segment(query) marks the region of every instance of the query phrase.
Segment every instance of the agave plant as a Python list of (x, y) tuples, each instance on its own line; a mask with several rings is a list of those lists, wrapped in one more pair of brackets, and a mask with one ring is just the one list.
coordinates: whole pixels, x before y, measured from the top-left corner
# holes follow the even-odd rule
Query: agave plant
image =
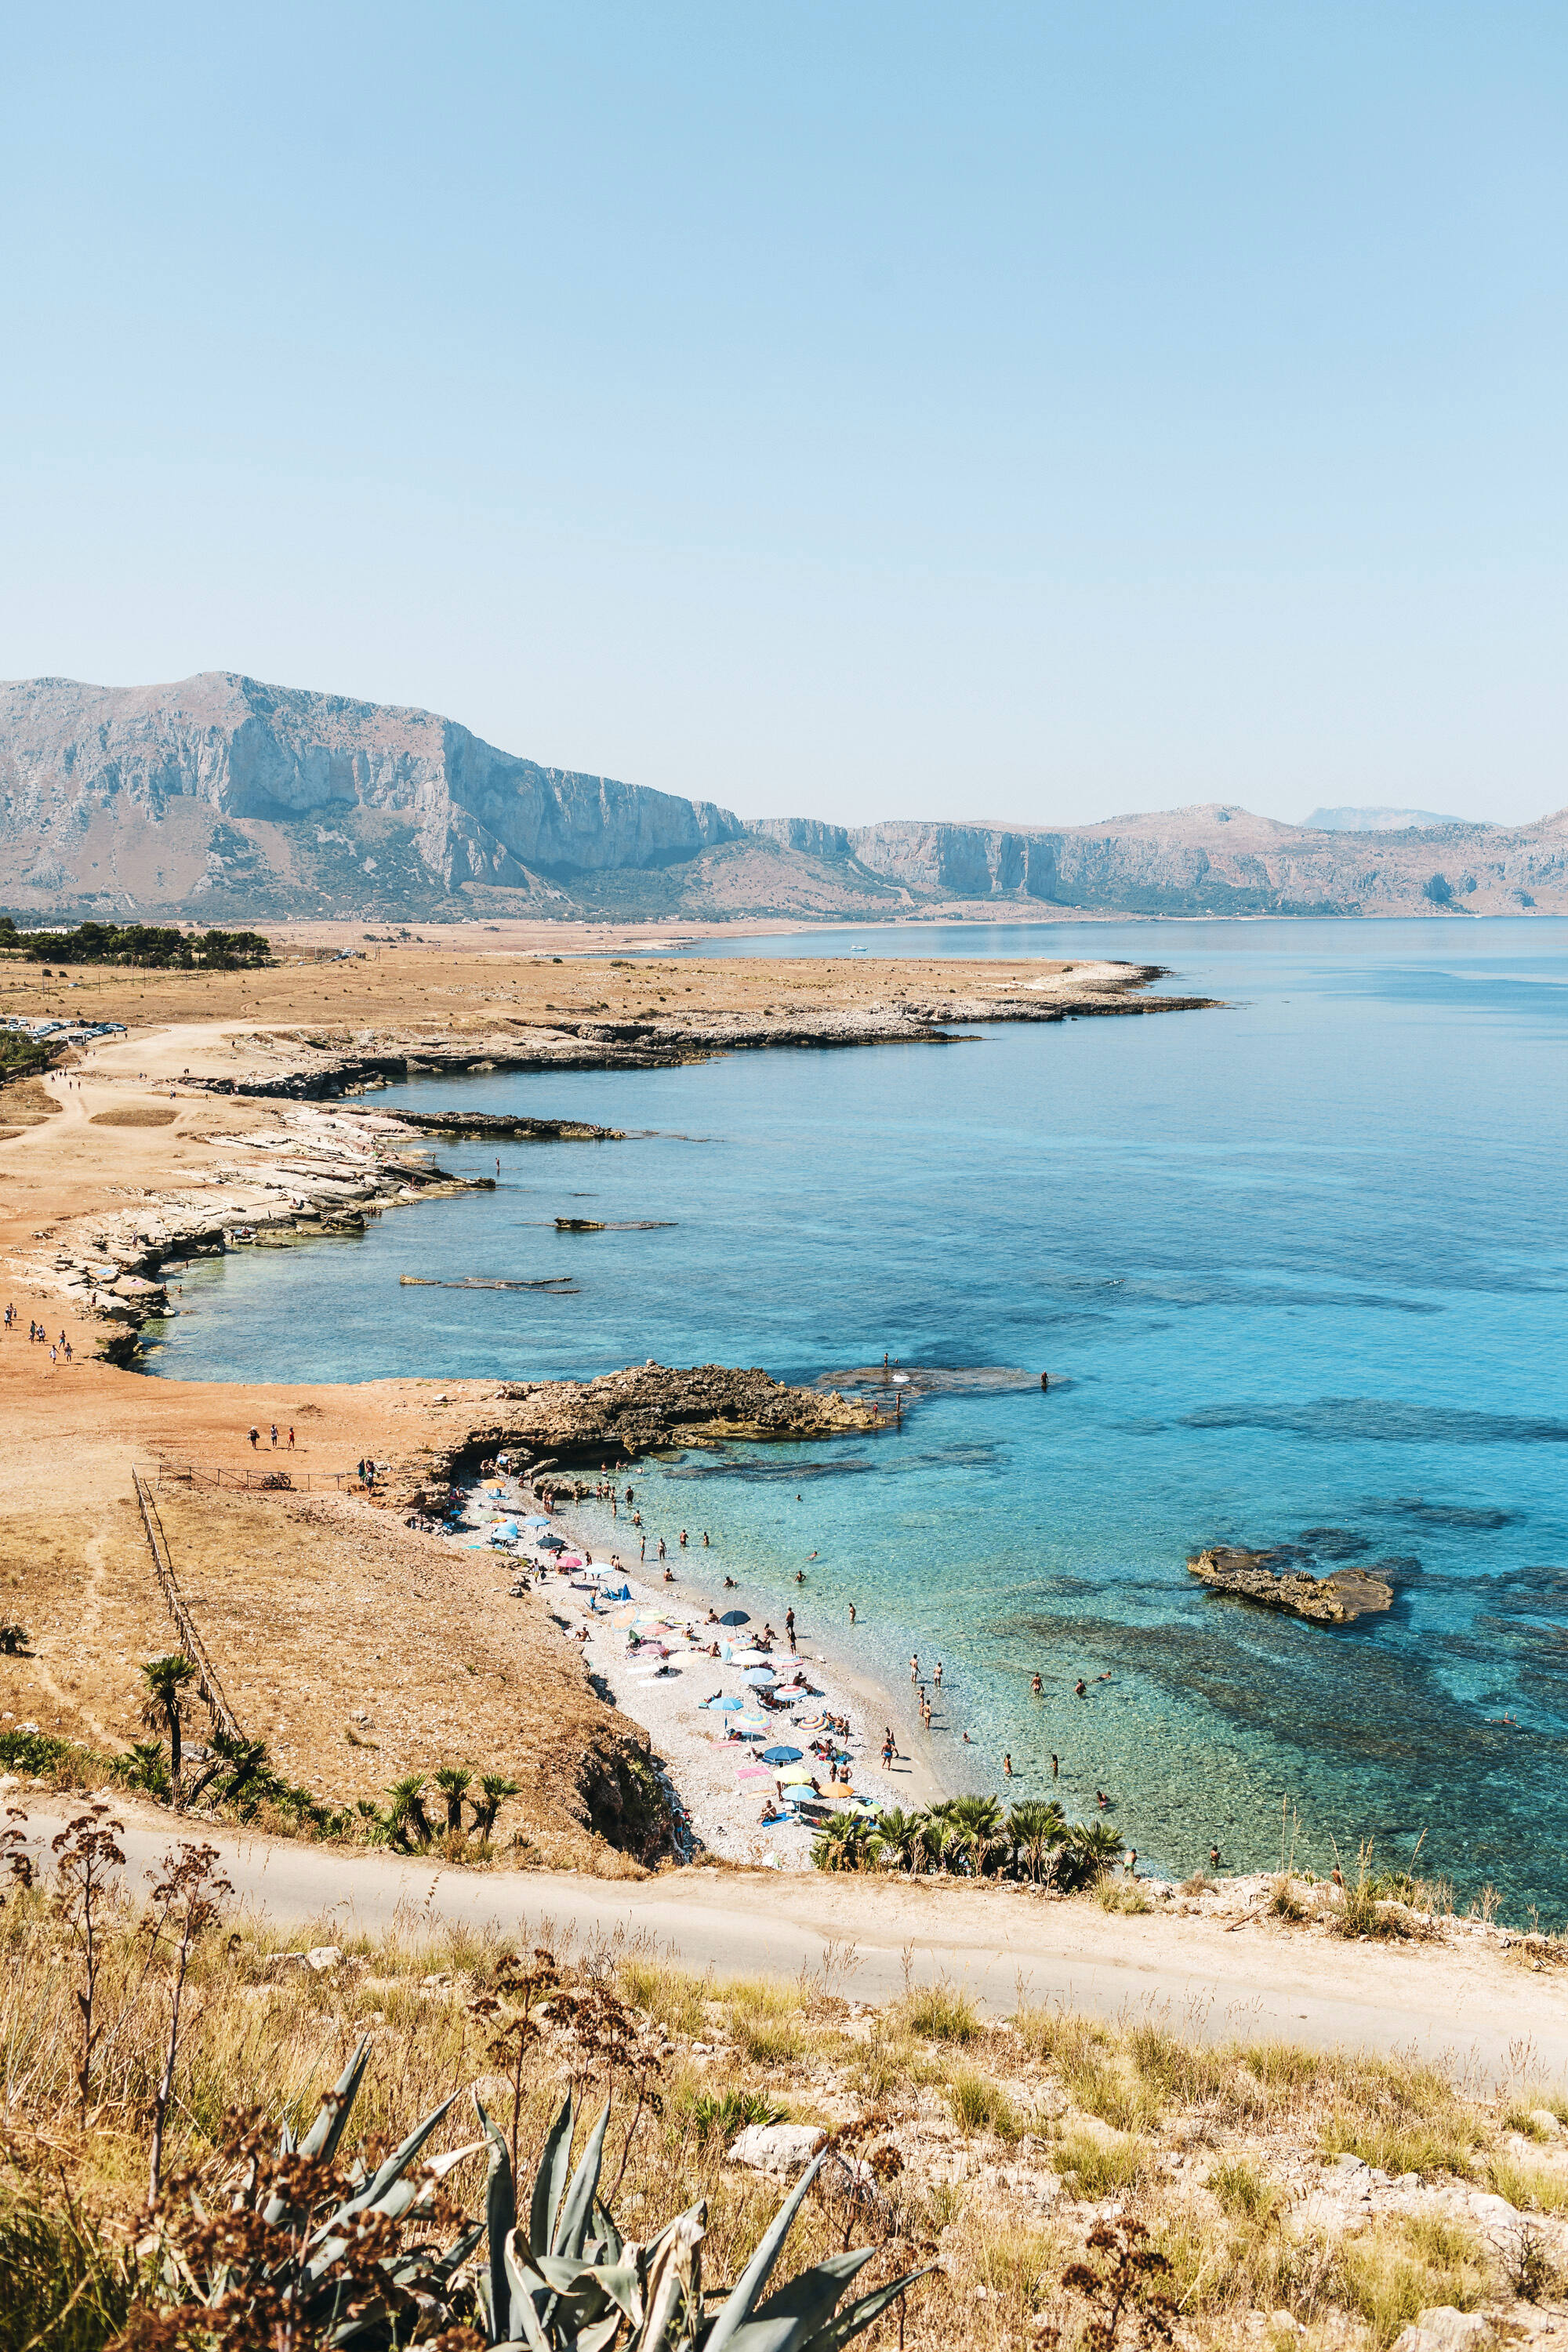
[(461, 2294), (461, 2272), (484, 2238), (481, 2224), (467, 2223), (446, 2250), (404, 2242), (403, 2231), (435, 2218), (441, 2179), (486, 2145), (479, 2140), (412, 2168), (459, 2094), (435, 2109), (371, 2175), (358, 2163), (344, 2170), (335, 2159), (369, 2058), (369, 2038), (362, 2041), (305, 2137), (297, 2144), (287, 2127), (274, 2154), (265, 2154), (257, 2134), (242, 2131), (233, 2145), (238, 2162), (226, 2207), (208, 2212), (188, 2179), (181, 2210), (167, 2216), (141, 2251), (149, 2264), (156, 2318), (141, 2331), (148, 2342), (242, 2347), (258, 2344), (350, 2347), (360, 2352), (387, 2352), (414, 2339), (415, 2330), (432, 2311), (448, 2315)]
[(875, 2249), (830, 2255), (768, 2295), (763, 2292), (796, 2216), (829, 2152), (819, 2153), (763, 2235), (741, 2278), (715, 2315), (705, 2315), (700, 2253), (706, 2232), (706, 2205), (699, 2201), (647, 2243), (623, 2240), (597, 2195), (609, 2103), (590, 2132), (581, 2161), (567, 2181), (576, 2117), (568, 2095), (549, 2134), (532, 2190), (526, 2233), (515, 2220), (515, 2193), (506, 2140), (476, 2098), (491, 2149), (487, 2197), (489, 2264), (478, 2287), (489, 2343), (500, 2352), (836, 2352), (880, 2315), (921, 2273), (908, 2273), (839, 2310), (839, 2304)]
[[(340, 2352), (390, 2352), (479, 2321), (494, 2352), (838, 2352), (924, 2273), (910, 2273), (838, 2308), (874, 2249), (833, 2254), (765, 2295), (769, 2276), (828, 2150), (819, 2154), (765, 2233), (738, 2283), (716, 2313), (709, 2313), (700, 2269), (707, 2208), (695, 2204), (647, 2243), (623, 2240), (598, 2193), (610, 2103), (597, 2116), (574, 2172), (570, 2169), (577, 2115), (569, 2093), (549, 2130), (521, 2226), (508, 2141), (475, 2095), (484, 2138), (418, 2162), (458, 2094), (436, 2107), (374, 2170), (338, 2164), (339, 2147), (369, 2059), (363, 2038), (301, 2141), (287, 2129), (271, 2153), (250, 2130), (230, 2142), (237, 2160), (226, 2207), (208, 2212), (190, 2177), (140, 2249), (143, 2301), (125, 2343), (244, 2352), (260, 2344)], [(489, 2150), (485, 2221), (449, 2221), (441, 2182), (467, 2159)], [(432, 2224), (452, 2229), (445, 2247), (425, 2242)]]

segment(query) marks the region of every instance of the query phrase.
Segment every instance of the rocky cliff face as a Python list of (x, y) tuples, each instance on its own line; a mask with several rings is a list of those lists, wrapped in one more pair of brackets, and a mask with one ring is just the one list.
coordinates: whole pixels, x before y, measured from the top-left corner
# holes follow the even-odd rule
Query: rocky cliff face
[(174, 686), (114, 690), (51, 678), (0, 686), (0, 898), (22, 907), (73, 900), (198, 907), (238, 895), (306, 913), (345, 899), (355, 909), (384, 900), (426, 902), (475, 881), (547, 899), (564, 874), (684, 861), (742, 832), (738, 819), (711, 804), (532, 762), (500, 751), (439, 715), (278, 688), (228, 673), (208, 673)]
[(1426, 914), (1568, 912), (1568, 811), (1520, 829), (1450, 824), (1348, 832), (1287, 826), (1223, 803), (1060, 829), (897, 820), (853, 829), (802, 817), (743, 822), (717, 805), (537, 763), (501, 751), (437, 714), (273, 687), (230, 673), (208, 673), (176, 685), (115, 690), (47, 677), (0, 686), (0, 906), (26, 915), (191, 915), (209, 920), (336, 915), (400, 918), (512, 914), (889, 919), (948, 905), (1135, 914)]
[(886, 823), (846, 835), (853, 863), (933, 898), (1020, 899), (1079, 910), (1146, 914), (1328, 914), (1363, 915), (1559, 911), (1568, 906), (1568, 811), (1522, 829), (1447, 824), (1428, 830), (1401, 826), (1385, 833), (1311, 831), (1260, 817), (1234, 805), (1213, 804), (1058, 830), (1016, 830), (976, 824)]

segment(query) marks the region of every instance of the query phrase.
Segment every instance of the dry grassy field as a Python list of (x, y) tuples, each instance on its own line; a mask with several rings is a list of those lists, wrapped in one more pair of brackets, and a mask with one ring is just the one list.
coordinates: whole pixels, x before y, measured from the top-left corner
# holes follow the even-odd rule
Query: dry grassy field
[[(1051, 2006), (985, 2024), (949, 1983), (910, 1983), (903, 1999), (879, 2010), (855, 2000), (852, 1960), (832, 1948), (795, 1981), (695, 1978), (634, 1940), (581, 1949), (543, 1927), (563, 1974), (520, 2079), (509, 2080), (495, 2042), (520, 2008), (511, 1955), (492, 1937), (430, 1936), (416, 1916), (382, 1942), (302, 1938), (295, 1955), (221, 1911), (196, 1946), (167, 2122), (166, 2177), (216, 2192), (225, 2176), (231, 2110), (300, 2126), (366, 2033), (374, 2049), (349, 2144), (382, 2151), (440, 2099), (476, 2086), (519, 2151), (524, 2182), (564, 2088), (575, 2086), (589, 2114), (615, 2089), (604, 2180), (623, 2231), (646, 2237), (700, 2197), (707, 2200), (704, 2276), (711, 2287), (732, 2282), (784, 2188), (727, 2155), (744, 2126), (780, 2120), (822, 2128), (833, 2148), (791, 2241), (786, 2269), (848, 2243), (875, 2249), (862, 2287), (930, 2263), (936, 2268), (864, 2341), (914, 2352), (1174, 2341), (1180, 2346), (1385, 2347), (1432, 2306), (1478, 2315), (1479, 2334), (1554, 2347), (1568, 2339), (1561, 2296), (1568, 2192), (1568, 2092), (1532, 2077), (1529, 2060), (1491, 2096), (1437, 2067), (1247, 2041), (1206, 2044), (1153, 2011), (1106, 2025)], [(0, 2044), (6, 2051), (0, 2236), (14, 2283), (0, 2347), (56, 2341), (36, 2331), (73, 2286), (94, 2320), (68, 2339), (84, 2349), (103, 2343), (128, 2307), (124, 2253), (146, 2194), (150, 2111), (170, 2032), (174, 1943), (150, 1944), (129, 1909), (106, 1909), (96, 1998), (101, 2037), (81, 2086), (81, 1936), (36, 1893), (15, 1895), (1, 1918)], [(1152, 2254), (1110, 2330), (1104, 2279), (1129, 2249)], [(431, 2151), (473, 2142), (477, 2117), (465, 2098), (436, 2133)], [(458, 2203), (479, 2209), (484, 2168), (475, 2157), (451, 2177)]]

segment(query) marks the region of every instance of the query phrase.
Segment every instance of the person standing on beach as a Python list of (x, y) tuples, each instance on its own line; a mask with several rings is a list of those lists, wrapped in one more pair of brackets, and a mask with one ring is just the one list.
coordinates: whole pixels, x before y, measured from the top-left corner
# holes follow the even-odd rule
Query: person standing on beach
[(911, 1684), (917, 1683), (919, 1679), (919, 1664), (918, 1654), (911, 1654), (910, 1664), (910, 1675)]
[(254, 1451), (258, 1446), (259, 1431), (254, 1424), (248, 1431), (249, 1442)]
[(287, 1441), (288, 1450), (295, 1450), (295, 1430), (293, 1425), (289, 1425), (287, 1433)]
[(784, 1622), (787, 1640), (792, 1656), (796, 1654), (795, 1618), (793, 1606), (786, 1611)]
[(857, 1621), (857, 1604), (851, 1601), (848, 1604), (848, 1622), (853, 1626)]
[(666, 1546), (665, 1539), (661, 1537), (658, 1539), (657, 1553), (658, 1559), (663, 1560), (666, 1557)]
[(270, 1427), (270, 1442), (272, 1449), (276, 1450), (278, 1444), (279, 1433), (278, 1424), (272, 1423)]

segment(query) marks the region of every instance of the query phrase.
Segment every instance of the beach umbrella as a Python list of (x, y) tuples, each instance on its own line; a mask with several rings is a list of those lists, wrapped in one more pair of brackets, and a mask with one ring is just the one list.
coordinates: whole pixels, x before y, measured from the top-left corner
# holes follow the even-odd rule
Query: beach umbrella
[(717, 1696), (702, 1704), (712, 1709), (721, 1711), (731, 1712), (740, 1710), (743, 1703), (739, 1697), (725, 1695)]
[(526, 1518), (523, 1523), (527, 1526), (534, 1528), (548, 1528), (550, 1523), (547, 1517), (536, 1516)]
[(553, 1534), (546, 1534), (539, 1538), (540, 1549), (546, 1549), (559, 1553), (566, 1550), (568, 1547), (563, 1538)]
[(736, 1661), (742, 1664), (771, 1663), (771, 1653), (752, 1645), (737, 1645), (732, 1652)]
[(772, 1668), (755, 1667), (746, 1671), (742, 1677), (743, 1683), (752, 1687), (772, 1686), (776, 1678)]
[(811, 1769), (802, 1762), (780, 1768), (775, 1777), (784, 1784), (809, 1784), (815, 1777)]
[(721, 1614), (719, 1620), (720, 1623), (726, 1626), (741, 1626), (750, 1622), (748, 1612), (737, 1609), (733, 1609)]
[(803, 1751), (794, 1747), (779, 1745), (763, 1750), (763, 1759), (767, 1763), (780, 1766), (802, 1761)]
[(737, 1719), (738, 1727), (753, 1733), (760, 1733), (768, 1727), (765, 1718), (758, 1716), (742, 1713)]

